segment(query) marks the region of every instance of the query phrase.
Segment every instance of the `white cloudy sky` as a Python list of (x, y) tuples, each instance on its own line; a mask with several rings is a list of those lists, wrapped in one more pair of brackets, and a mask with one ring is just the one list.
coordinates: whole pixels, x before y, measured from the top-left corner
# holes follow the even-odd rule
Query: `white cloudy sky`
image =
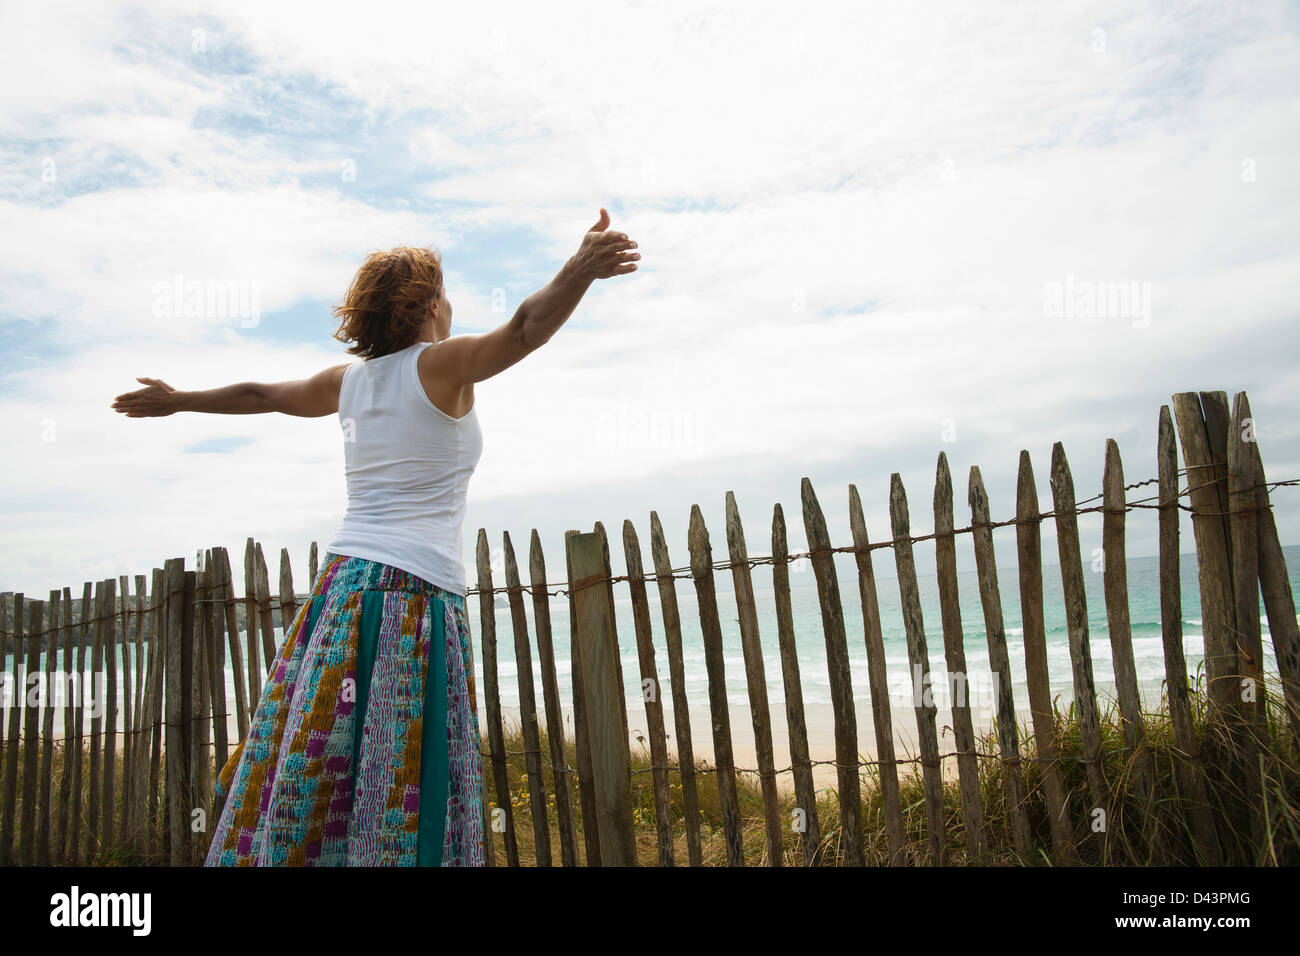
[[(525, 553), (531, 528), (541, 532), (554, 580), (563, 569), (562, 530), (602, 522), (617, 536), (629, 516), (647, 544), (649, 510), (658, 510), (682, 566), (690, 505), (701, 504), (722, 558), (724, 492), (736, 492), (754, 554), (766, 554), (773, 503), (781, 501), (800, 549), (799, 479), (813, 479), (837, 543), (847, 543), (847, 483), (859, 485), (873, 539), (887, 537), (889, 474), (899, 471), (911, 494), (914, 529), (927, 530), (936, 455), (947, 451), (963, 520), (967, 469), (981, 465), (997, 518), (1011, 517), (1018, 451), (1033, 454), (1045, 508), (1051, 443), (1065, 442), (1080, 498), (1099, 492), (1104, 440), (1119, 441), (1129, 482), (1153, 476), (1158, 407), (1183, 389), (1248, 390), (1270, 479), (1300, 477), (1295, 279), (1300, 276), (1300, 21), (1295, 4), (718, 4), (447, 4), (443, 3), (6, 4), (0, 12), (0, 219), (1, 588), (32, 592), (148, 568), (217, 543), (240, 555), (247, 534), (303, 558), (309, 540), (327, 541), (345, 505), (338, 423), (257, 415), (125, 420), (108, 403), (142, 374), (185, 388), (299, 377), (346, 359), (329, 311), (369, 249), (431, 243), (443, 252), (457, 331), (485, 331), (553, 275), (604, 205), (645, 255), (639, 273), (597, 283), (564, 330), (536, 355), (476, 389), (486, 448), (471, 487), (464, 548), (471, 569), (477, 528)], [(1148, 317), (1046, 315), (1045, 288), (1073, 282), (1132, 282), (1151, 291)], [(241, 282), (258, 294), (259, 317), (157, 315), (156, 285)], [(1300, 541), (1296, 489), (1276, 492), (1283, 542)], [(1132, 553), (1153, 553), (1152, 512), (1136, 514)]]

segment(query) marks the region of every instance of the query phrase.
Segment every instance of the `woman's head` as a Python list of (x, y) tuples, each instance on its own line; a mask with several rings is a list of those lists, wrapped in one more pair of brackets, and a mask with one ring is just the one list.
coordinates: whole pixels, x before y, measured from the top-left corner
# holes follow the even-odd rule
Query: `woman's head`
[(407, 347), (421, 339), (430, 319), (430, 305), (437, 306), (435, 339), (449, 335), (451, 311), (445, 295), (440, 256), (433, 248), (403, 247), (370, 254), (357, 272), (340, 305), (334, 307), (333, 314), (341, 320), (335, 338), (350, 345), (349, 352), (367, 358), (378, 357)]

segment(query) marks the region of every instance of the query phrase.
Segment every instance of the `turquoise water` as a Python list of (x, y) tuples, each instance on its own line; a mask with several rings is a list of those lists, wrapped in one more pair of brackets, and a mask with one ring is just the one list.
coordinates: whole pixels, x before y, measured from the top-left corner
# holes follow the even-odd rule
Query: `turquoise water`
[[(1157, 557), (1128, 558), (1128, 584), (1133, 652), (1145, 703), (1158, 704), (1159, 682), (1165, 678)], [(790, 565), (791, 602), (805, 705), (830, 704), (830, 687), (816, 580), (805, 558)], [(891, 550), (873, 551), (881, 626), (894, 705), (912, 706), (911, 678), (897, 579), (880, 577), (895, 572)], [(974, 570), (957, 573), (971, 705), (992, 712), (991, 684), (992, 680), (977, 574)], [(836, 555), (855, 702), (860, 718), (869, 702), (867, 657), (856, 569), (851, 556)], [(1044, 614), (1052, 692), (1072, 696), (1072, 677), (1059, 567), (1043, 566)], [(715, 573), (724, 650), (727, 696), (731, 705), (745, 709), (750, 704), (730, 569)], [(752, 571), (769, 701), (775, 712), (785, 702), (770, 566), (761, 564)], [(707, 706), (708, 686), (694, 583), (689, 577), (676, 580), (688, 698)], [(1114, 688), (1102, 575), (1085, 562), (1084, 575), (1094, 679), (1100, 695)], [(1021, 706), (1027, 699), (1017, 571), (1015, 565), (999, 568), (998, 579), (1016, 703)], [(943, 708), (948, 698), (943, 638), (936, 575), (917, 571), (936, 704)], [(1195, 554), (1181, 559), (1183, 641), (1189, 675), (1195, 680), (1204, 652)], [(626, 583), (615, 584), (617, 631), (630, 715), (642, 706), (632, 605)], [(509, 610), (499, 607), (495, 615), (502, 705), (517, 703), (517, 672)], [(571, 701), (567, 598), (552, 599), (550, 609), (562, 698)], [(647, 585), (657, 668), (667, 701), (668, 657), (656, 584)], [(1300, 546), (1284, 547), (1293, 593), (1300, 593)], [(1266, 652), (1266, 673), (1277, 674), (1262, 601), (1259, 609)], [(471, 599), (471, 620), (477, 628), (476, 600)], [(534, 680), (535, 694), (541, 708), (540, 681)], [(531, 600), (525, 598), (532, 635)], [(475, 635), (476, 652), (480, 651), (480, 635)], [(540, 672), (534, 648), (534, 671)]]

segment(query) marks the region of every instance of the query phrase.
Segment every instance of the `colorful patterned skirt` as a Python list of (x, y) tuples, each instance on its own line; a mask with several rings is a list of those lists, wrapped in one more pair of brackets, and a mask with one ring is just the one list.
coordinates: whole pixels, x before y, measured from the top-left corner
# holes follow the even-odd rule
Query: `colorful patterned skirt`
[(270, 670), (248, 733), (220, 773), (216, 789), (225, 802), (204, 865), (211, 866), (483, 866), (482, 768), (472, 655), (465, 598), (391, 566), (370, 560), (327, 553), (309, 598), (296, 617)]

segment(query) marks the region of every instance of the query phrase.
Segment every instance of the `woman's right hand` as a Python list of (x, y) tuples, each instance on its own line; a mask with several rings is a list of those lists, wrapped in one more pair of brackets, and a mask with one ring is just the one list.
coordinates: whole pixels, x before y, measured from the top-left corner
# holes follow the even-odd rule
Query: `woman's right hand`
[(610, 219), (608, 212), (601, 207), (599, 220), (584, 236), (578, 252), (572, 257), (571, 264), (575, 272), (584, 279), (606, 278), (636, 271), (640, 253), (631, 251), (637, 248), (636, 242), (629, 239), (625, 233), (608, 230)]
[(179, 394), (175, 389), (158, 379), (140, 377), (136, 380), (145, 385), (145, 388), (122, 394), (116, 397), (112, 406), (114, 410), (129, 417), (157, 417), (170, 415), (180, 410), (178, 402)]

